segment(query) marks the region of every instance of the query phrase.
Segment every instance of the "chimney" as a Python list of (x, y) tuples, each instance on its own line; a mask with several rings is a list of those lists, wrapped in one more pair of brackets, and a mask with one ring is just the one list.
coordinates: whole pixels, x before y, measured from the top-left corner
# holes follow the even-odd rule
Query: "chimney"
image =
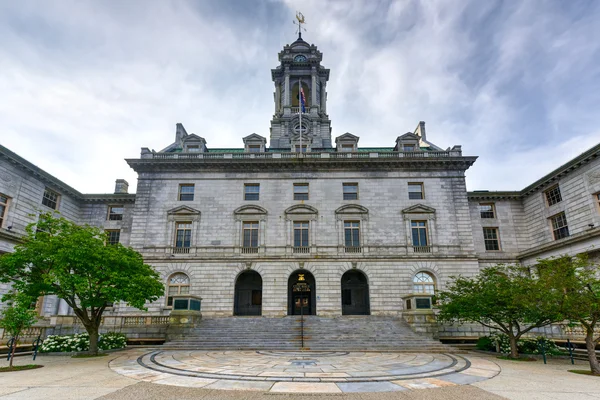
[(129, 185), (127, 181), (123, 179), (117, 179), (115, 185), (115, 189), (114, 193), (117, 194), (127, 194), (128, 192), (128, 187)]

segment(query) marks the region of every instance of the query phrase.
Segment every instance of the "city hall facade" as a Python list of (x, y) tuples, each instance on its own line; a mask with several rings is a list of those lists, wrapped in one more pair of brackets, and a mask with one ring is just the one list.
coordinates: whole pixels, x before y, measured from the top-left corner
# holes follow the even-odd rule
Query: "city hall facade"
[[(112, 194), (83, 194), (0, 145), (0, 252), (10, 252), (24, 234), (36, 210), (56, 210), (73, 222), (103, 227), (109, 234), (109, 241), (134, 248), (159, 272), (165, 285), (165, 296), (148, 306), (147, 315), (166, 316), (172, 311), (173, 295), (189, 294), (201, 297), (203, 317), (257, 316), (278, 317), (303, 313), (326, 317), (349, 315), (376, 315), (400, 318), (417, 305), (406, 299), (426, 297), (445, 287), (451, 276), (475, 274), (488, 265), (517, 262), (532, 264), (539, 257), (587, 252), (595, 259), (600, 239), (600, 144), (523, 189), (505, 192), (467, 191), (464, 177), (478, 157), (463, 154), (460, 145), (444, 149), (431, 142), (444, 139), (428, 137), (423, 121), (406, 133), (392, 136), (378, 148), (360, 147), (359, 137), (347, 132), (334, 138), (327, 110), (327, 86), (330, 71), (321, 65), (323, 54), (300, 38), (279, 53), (280, 65), (270, 71), (274, 87), (274, 114), (270, 126), (270, 139), (255, 133), (240, 139), (240, 149), (212, 149), (204, 138), (186, 131), (183, 125), (177, 123), (172, 143), (159, 152), (142, 147), (140, 157), (125, 160), (139, 174), (136, 194), (128, 194), (128, 183), (119, 179)], [(38, 301), (38, 312), (46, 318), (72, 314), (65, 302), (51, 295)], [(138, 315), (142, 312), (116, 303), (105, 315)], [(307, 282), (310, 291), (302, 295), (293, 289), (298, 282)], [(305, 96), (304, 110), (298, 100)]]

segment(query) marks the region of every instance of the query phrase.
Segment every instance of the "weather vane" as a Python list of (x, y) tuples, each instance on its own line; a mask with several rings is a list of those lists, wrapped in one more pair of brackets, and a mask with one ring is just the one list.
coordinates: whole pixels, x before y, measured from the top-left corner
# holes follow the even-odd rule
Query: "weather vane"
[(298, 28), (297, 32), (300, 40), (301, 38), (301, 33), (303, 29), (306, 33), (306, 29), (302, 26), (305, 24), (306, 24), (304, 15), (300, 12), (297, 11), (296, 14), (296, 20), (292, 22), (299, 27)]

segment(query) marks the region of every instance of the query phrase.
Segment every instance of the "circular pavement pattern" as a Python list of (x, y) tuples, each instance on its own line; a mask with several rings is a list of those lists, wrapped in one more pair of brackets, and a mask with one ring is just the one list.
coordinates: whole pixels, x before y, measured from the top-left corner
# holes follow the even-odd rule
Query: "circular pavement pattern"
[(274, 392), (303, 393), (381, 392), (433, 388), (472, 383), (492, 378), (500, 372), (498, 365), (484, 358), (451, 354), (358, 352), (317, 352), (255, 351), (200, 351), (188, 350), (168, 351), (158, 350), (154, 351), (132, 350), (110, 362), (110, 367), (116, 372), (134, 379), (161, 384), (212, 389), (235, 390), (254, 390)]

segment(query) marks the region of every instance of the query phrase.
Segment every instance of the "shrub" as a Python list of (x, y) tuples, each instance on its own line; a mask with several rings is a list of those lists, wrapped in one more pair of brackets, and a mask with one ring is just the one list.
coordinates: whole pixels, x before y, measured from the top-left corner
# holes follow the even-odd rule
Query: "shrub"
[(478, 339), (476, 344), (476, 348), (480, 350), (487, 351), (494, 351), (496, 350), (496, 346), (494, 341), (488, 336), (483, 336)]
[[(44, 341), (40, 349), (40, 352), (80, 352), (89, 350), (89, 335), (86, 333), (80, 333), (80, 334), (60, 336), (58, 335), (49, 335)], [(98, 347), (102, 350), (117, 349), (126, 347), (126, 336), (121, 333), (109, 332), (102, 335), (101, 334), (98, 343)]]
[[(553, 340), (541, 336), (534, 338), (524, 338), (518, 341), (517, 345), (519, 353), (528, 354), (541, 354), (540, 346), (543, 342), (546, 354), (551, 355), (559, 355), (563, 353)], [(493, 333), (488, 336), (480, 337), (477, 343), (477, 348), (481, 350), (492, 351), (496, 351), (496, 343), (499, 342), (500, 353), (506, 354), (510, 353), (510, 344), (508, 336), (500, 333)]]

